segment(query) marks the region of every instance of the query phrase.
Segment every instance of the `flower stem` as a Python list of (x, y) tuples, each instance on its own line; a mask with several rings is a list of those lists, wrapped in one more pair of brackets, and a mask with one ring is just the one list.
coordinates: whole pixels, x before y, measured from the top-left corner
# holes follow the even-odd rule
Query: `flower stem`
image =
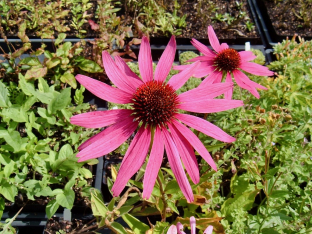
[(162, 218), (161, 222), (165, 222), (166, 220), (166, 214), (167, 204), (164, 190), (160, 179), (158, 175), (157, 177), (157, 182), (158, 182), (161, 194), (161, 198), (163, 202), (163, 206), (162, 215), (161, 213)]

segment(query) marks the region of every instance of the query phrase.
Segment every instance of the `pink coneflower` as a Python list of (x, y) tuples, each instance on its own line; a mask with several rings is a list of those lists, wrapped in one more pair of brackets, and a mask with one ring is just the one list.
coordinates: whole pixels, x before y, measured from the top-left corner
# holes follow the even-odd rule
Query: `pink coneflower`
[[(149, 198), (153, 188), (163, 158), (164, 150), (166, 151), (170, 165), (179, 185), (187, 200), (193, 202), (193, 195), (191, 187), (184, 171), (183, 165), (194, 183), (199, 183), (199, 174), (197, 161), (194, 153), (194, 149), (216, 170), (216, 166), (210, 155), (202, 143), (190, 129), (184, 125), (187, 125), (216, 139), (226, 142), (232, 142), (236, 140), (216, 126), (200, 118), (187, 114), (178, 113), (179, 109), (192, 112), (209, 113), (222, 111), (241, 106), (243, 102), (238, 100), (212, 99), (227, 91), (232, 87), (233, 83), (216, 84), (206, 88), (197, 88), (178, 95), (176, 91), (187, 81), (199, 64), (195, 63), (180, 73), (175, 75), (166, 84), (165, 80), (172, 66), (174, 60), (176, 48), (175, 37), (171, 38), (157, 65), (154, 75), (153, 71), (150, 45), (147, 38), (143, 37), (138, 60), (142, 80), (134, 73), (120, 57), (116, 56), (114, 60), (105, 50), (102, 55), (104, 67), (108, 76), (116, 88), (83, 75), (77, 75), (76, 79), (87, 89), (95, 95), (110, 102), (121, 104), (131, 104), (133, 109), (117, 109), (105, 111), (98, 111), (76, 115), (71, 118), (71, 123), (88, 128), (108, 127), (79, 146), (80, 151), (77, 155), (81, 161), (99, 157), (109, 153), (116, 149), (124, 142), (138, 129), (123, 159), (115, 182), (112, 189), (114, 196), (119, 196), (128, 181), (140, 168), (144, 162), (148, 153), (150, 154), (143, 182), (143, 198)], [(149, 153), (150, 144), (151, 148)]]
[[(225, 82), (232, 82), (232, 75), (240, 87), (247, 90), (257, 98), (261, 97), (255, 88), (267, 90), (267, 88), (256, 83), (250, 80), (241, 70), (245, 71), (252, 74), (262, 76), (272, 76), (274, 73), (268, 70), (268, 68), (255, 63), (249, 62), (257, 57), (250, 51), (243, 51), (239, 52), (231, 48), (225, 43), (220, 44), (218, 39), (212, 27), (213, 26), (208, 26), (208, 37), (212, 48), (216, 51), (213, 51), (195, 39), (191, 41), (195, 48), (205, 55), (203, 56), (199, 56), (188, 61), (189, 62), (193, 62), (200, 61), (200, 64), (193, 76), (199, 78), (207, 76), (205, 80), (201, 84), (202, 86), (221, 82), (224, 74), (226, 74)], [(225, 93), (225, 99), (232, 99), (233, 88)], [(174, 69), (181, 70), (188, 68), (191, 65), (183, 65), (179, 66), (175, 66)]]
[[(179, 222), (178, 221), (177, 225), (171, 225), (167, 232), (167, 234), (185, 234), (185, 232), (183, 232), (183, 225)], [(196, 234), (196, 219), (192, 216), (190, 219), (191, 234)], [(204, 234), (212, 234), (213, 228), (214, 227), (210, 225), (205, 229)]]

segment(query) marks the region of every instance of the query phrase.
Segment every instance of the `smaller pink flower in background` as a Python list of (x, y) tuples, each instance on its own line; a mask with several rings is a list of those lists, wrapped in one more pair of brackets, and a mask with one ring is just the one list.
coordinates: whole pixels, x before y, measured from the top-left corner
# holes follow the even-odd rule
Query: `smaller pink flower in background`
[(198, 61), (183, 71), (171, 77), (169, 81), (165, 82), (173, 63), (176, 50), (176, 39), (172, 36), (153, 73), (151, 50), (147, 37), (143, 37), (138, 60), (139, 68), (142, 79), (135, 74), (119, 56), (115, 56), (115, 61), (105, 50), (102, 55), (104, 68), (108, 76), (116, 88), (83, 75), (77, 75), (76, 79), (93, 94), (104, 100), (120, 104), (131, 104), (132, 109), (120, 109), (85, 113), (74, 116), (70, 119), (71, 123), (88, 128), (97, 128), (108, 127), (101, 132), (86, 141), (78, 147), (79, 162), (94, 158), (100, 157), (111, 152), (117, 148), (125, 141), (138, 129), (123, 159), (115, 182), (112, 188), (113, 196), (119, 196), (129, 180), (140, 168), (144, 162), (149, 152), (149, 160), (147, 164), (143, 181), (143, 198), (149, 198), (153, 189), (158, 172), (160, 168), (165, 150), (167, 154), (169, 163), (180, 187), (188, 202), (194, 201), (193, 192), (183, 167), (182, 162), (192, 181), (197, 184), (200, 179), (198, 165), (194, 149), (202, 156), (213, 169), (217, 170), (216, 165), (205, 147), (198, 138), (186, 125), (216, 139), (226, 142), (232, 142), (236, 140), (216, 126), (205, 120), (189, 114), (180, 114), (179, 110), (202, 113), (212, 113), (232, 109), (243, 105), (242, 100), (213, 99), (232, 88), (233, 83), (215, 84), (208, 87), (193, 89), (178, 95), (176, 91), (184, 85), (198, 66)]
[[(250, 51), (243, 51), (239, 52), (231, 48), (225, 43), (220, 44), (218, 39), (212, 27), (213, 26), (208, 26), (208, 36), (211, 46), (216, 51), (213, 51), (195, 39), (192, 39), (191, 44), (203, 54), (203, 56), (199, 56), (188, 61), (189, 62), (193, 62), (200, 61), (200, 64), (197, 70), (194, 74), (194, 77), (200, 78), (206, 76), (206, 79), (199, 85), (202, 86), (222, 82), (223, 73), (226, 73), (225, 82), (232, 82), (232, 75), (238, 85), (242, 88), (247, 90), (257, 98), (261, 97), (257, 91), (257, 88), (267, 90), (267, 88), (256, 83), (250, 80), (241, 70), (245, 71), (252, 74), (262, 76), (272, 76), (274, 73), (268, 70), (268, 68), (255, 63), (249, 62), (257, 57)], [(225, 93), (225, 99), (232, 99), (233, 88)], [(189, 67), (191, 65), (180, 65), (173, 68), (179, 70), (183, 70)]]
[[(171, 225), (167, 232), (167, 234), (185, 234), (185, 232), (183, 232), (183, 225), (179, 222), (178, 221), (177, 225)], [(196, 220), (194, 216), (193, 216), (189, 218), (191, 219), (190, 220), (191, 234), (196, 234)], [(204, 234), (212, 234), (213, 228), (214, 227), (210, 225), (205, 229)]]

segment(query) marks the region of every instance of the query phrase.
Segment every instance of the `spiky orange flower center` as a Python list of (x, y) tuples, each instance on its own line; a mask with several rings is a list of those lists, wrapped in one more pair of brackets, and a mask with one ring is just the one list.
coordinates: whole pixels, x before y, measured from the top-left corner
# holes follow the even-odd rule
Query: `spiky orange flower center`
[(159, 125), (160, 126), (164, 126), (173, 116), (177, 111), (178, 97), (174, 89), (169, 85), (162, 82), (154, 81), (149, 81), (138, 88), (133, 96), (133, 101), (132, 106), (134, 110), (133, 114), (137, 121), (141, 121), (145, 124), (153, 126)]
[(217, 70), (230, 72), (238, 68), (239, 68), (240, 62), (240, 57), (239, 53), (235, 50), (231, 48), (230, 48), (222, 50), (220, 53), (218, 53), (214, 61), (214, 65), (219, 69)]

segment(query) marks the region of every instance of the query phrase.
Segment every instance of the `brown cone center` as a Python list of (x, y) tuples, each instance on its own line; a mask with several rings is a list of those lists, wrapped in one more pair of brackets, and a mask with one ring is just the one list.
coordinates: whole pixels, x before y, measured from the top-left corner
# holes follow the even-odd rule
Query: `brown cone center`
[(230, 72), (240, 67), (240, 57), (239, 53), (235, 50), (231, 48), (230, 48), (222, 50), (220, 53), (218, 53), (214, 61), (214, 65), (216, 66), (219, 71), (225, 71)]

